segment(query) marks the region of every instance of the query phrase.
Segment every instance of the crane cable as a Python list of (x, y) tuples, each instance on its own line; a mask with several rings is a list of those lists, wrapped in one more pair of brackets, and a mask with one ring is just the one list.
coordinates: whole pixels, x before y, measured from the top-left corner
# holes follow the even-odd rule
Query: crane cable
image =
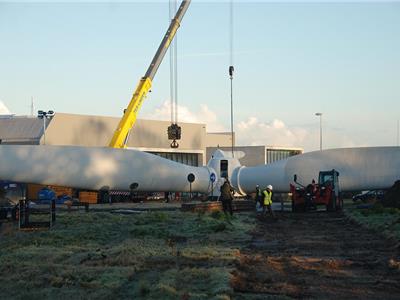
[[(175, 36), (171, 43), (170, 52), (170, 96), (171, 116), (171, 123), (173, 124), (177, 123), (177, 36)], [(177, 0), (169, 0), (169, 18), (171, 21), (176, 12), (177, 6)]]
[[(180, 139), (180, 129), (178, 125), (178, 89), (177, 50), (177, 33), (171, 43), (170, 52), (170, 98), (171, 120), (171, 125), (168, 130), (171, 130), (171, 137), (173, 140), (171, 144), (171, 148), (176, 148), (180, 145), (176, 141), (176, 139)], [(169, 0), (169, 19), (172, 20), (177, 10), (177, 0)]]
[(229, 32), (230, 52), (230, 65), (229, 67), (230, 85), (231, 115), (231, 145), (232, 157), (234, 157), (234, 123), (233, 102), (233, 75), (234, 71), (233, 62), (233, 0), (231, 0), (230, 3), (230, 20), (229, 18), (230, 24)]
[[(178, 42), (178, 37), (179, 36), (175, 35), (174, 42), (174, 67), (175, 73), (174, 71), (175, 89), (175, 108), (175, 124), (179, 123), (178, 122), (178, 63), (177, 54), (178, 48), (177, 50)], [(174, 14), (177, 10), (177, 1), (175, 0), (175, 5)]]

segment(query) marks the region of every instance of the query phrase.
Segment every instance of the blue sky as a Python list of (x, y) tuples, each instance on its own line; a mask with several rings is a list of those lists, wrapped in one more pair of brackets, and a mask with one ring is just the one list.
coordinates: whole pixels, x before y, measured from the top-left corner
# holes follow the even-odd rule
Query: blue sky
[[(318, 111), (323, 112), (324, 148), (364, 146), (396, 145), (397, 121), (400, 117), (400, 3), (279, 3), (242, 1), (234, 3), (234, 76), (235, 127), (238, 144), (273, 144), (304, 147), (306, 151), (319, 148), (319, 119), (313, 114)], [(168, 1), (113, 3), (96, 2), (82, 3), (76, 1), (71, 3), (0, 2), (0, 99), (14, 114), (28, 114), (30, 110), (30, 98), (34, 97), (37, 109), (53, 109), (59, 112), (119, 116), (127, 104), (138, 81), (144, 74), (168, 25)], [(229, 130), (230, 118), (229, 78), (227, 72), (229, 64), (229, 2), (192, 1), (178, 34), (179, 88), (180, 119), (184, 121), (207, 122), (209, 130)], [(153, 82), (153, 88), (140, 113), (139, 118), (168, 118), (169, 80), (169, 56), (167, 55)]]

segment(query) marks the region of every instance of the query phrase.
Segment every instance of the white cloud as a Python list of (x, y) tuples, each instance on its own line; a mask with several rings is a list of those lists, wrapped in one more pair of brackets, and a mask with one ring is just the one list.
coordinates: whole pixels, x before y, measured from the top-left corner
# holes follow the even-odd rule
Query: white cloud
[(276, 119), (269, 123), (260, 121), (255, 117), (249, 117), (246, 121), (242, 121), (237, 124), (236, 129), (237, 145), (270, 145), (292, 147), (302, 147), (308, 134), (307, 130), (300, 128), (288, 128), (283, 121)]
[[(197, 123), (203, 123), (207, 125), (207, 129), (209, 132), (220, 131), (225, 131), (226, 129), (218, 122), (217, 118), (217, 114), (209, 109), (207, 105), (201, 103), (200, 110), (196, 113), (191, 112), (186, 106), (182, 106), (178, 105), (178, 122)], [(162, 105), (156, 108), (154, 112), (149, 114), (145, 114), (144, 117), (149, 119), (158, 120), (171, 121), (171, 105), (169, 101), (165, 101)]]
[(0, 115), (7, 115), (12, 113), (9, 110), (1, 100), (0, 103)]

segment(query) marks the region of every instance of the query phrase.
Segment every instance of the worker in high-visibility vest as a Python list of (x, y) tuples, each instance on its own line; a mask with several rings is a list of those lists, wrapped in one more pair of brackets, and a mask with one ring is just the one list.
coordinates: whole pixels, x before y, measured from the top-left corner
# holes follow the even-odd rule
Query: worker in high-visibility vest
[(267, 210), (272, 217), (274, 217), (274, 214), (272, 210), (272, 193), (273, 189), (272, 185), (268, 185), (264, 191), (263, 192), (263, 199), (264, 209), (263, 213), (265, 217)]
[(255, 196), (256, 204), (256, 212), (260, 212), (259, 213), (263, 212), (263, 206), (264, 208), (263, 199), (264, 197), (261, 189), (257, 183), (256, 188)]

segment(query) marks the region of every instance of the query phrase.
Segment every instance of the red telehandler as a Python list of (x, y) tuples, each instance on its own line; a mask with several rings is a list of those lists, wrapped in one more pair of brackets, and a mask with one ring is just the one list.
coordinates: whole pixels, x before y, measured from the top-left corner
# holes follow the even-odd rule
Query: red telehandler
[(341, 210), (343, 206), (343, 200), (340, 196), (339, 183), (339, 172), (333, 169), (329, 171), (319, 171), (318, 184), (312, 183), (305, 186), (297, 182), (297, 175), (294, 175), (294, 181), (297, 185), (290, 184), (290, 191), (292, 195), (292, 212), (302, 212), (312, 210), (316, 210), (318, 205), (325, 205), (327, 211), (334, 211)]

